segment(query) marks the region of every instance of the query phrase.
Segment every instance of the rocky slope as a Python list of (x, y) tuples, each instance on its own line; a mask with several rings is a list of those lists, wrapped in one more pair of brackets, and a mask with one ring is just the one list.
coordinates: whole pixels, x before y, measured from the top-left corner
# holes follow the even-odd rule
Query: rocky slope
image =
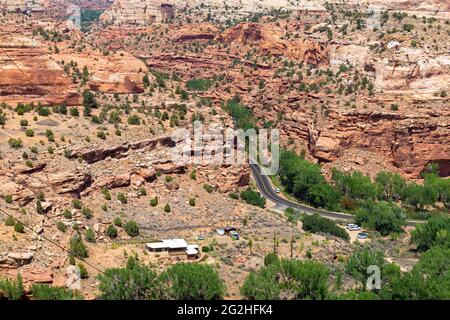
[(44, 104), (59, 104), (64, 103), (68, 105), (78, 105), (81, 101), (75, 87), (65, 75), (63, 69), (56, 63), (49, 59), (41, 44), (32, 39), (21, 36), (17, 30), (11, 30), (9, 34), (0, 33), (0, 102), (14, 105), (19, 102), (30, 103), (42, 102)]
[[(450, 160), (449, 139), (449, 118), (448, 97), (440, 95), (450, 90), (448, 56), (445, 52), (432, 53), (430, 49), (412, 48), (405, 38), (390, 38), (379, 45), (387, 46), (383, 53), (374, 52), (362, 43), (352, 44), (345, 41), (328, 42), (305, 37), (287, 40), (281, 32), (282, 28), (260, 23), (242, 23), (221, 33), (212, 27), (172, 28), (166, 39), (166, 46), (172, 50), (147, 52), (137, 51), (147, 62), (149, 66), (163, 72), (176, 73), (186, 80), (194, 78), (211, 78), (221, 75), (228, 79), (217, 88), (201, 94), (217, 103), (229, 100), (236, 94), (252, 109), (262, 125), (266, 122), (276, 123), (281, 130), (284, 143), (291, 141), (298, 151), (304, 149), (310, 157), (324, 163), (327, 170), (335, 165), (344, 170), (355, 168), (372, 175), (383, 169), (399, 172), (406, 177), (416, 179), (428, 163), (434, 162), (440, 164), (440, 175), (448, 177)], [(287, 76), (279, 76), (280, 70), (289, 68), (286, 62), (280, 63), (277, 58), (313, 66), (332, 71), (340, 78), (332, 81), (344, 88), (360, 81), (361, 73), (368, 79), (366, 85), (372, 83), (375, 94), (369, 95), (365, 92), (337, 94), (338, 85), (329, 85), (321, 92), (300, 92), (293, 89), (304, 81), (311, 86), (331, 81), (324, 76), (311, 75), (306, 78), (304, 68), (299, 72), (303, 74), (303, 80), (299, 79), (294, 70)], [(201, 53), (180, 50), (180, 46), (187, 46), (199, 42), (203, 48)], [(350, 65), (357, 71), (339, 71), (342, 65)], [(214, 37), (217, 44), (208, 45), (208, 40)], [(262, 80), (264, 87), (257, 89)]]

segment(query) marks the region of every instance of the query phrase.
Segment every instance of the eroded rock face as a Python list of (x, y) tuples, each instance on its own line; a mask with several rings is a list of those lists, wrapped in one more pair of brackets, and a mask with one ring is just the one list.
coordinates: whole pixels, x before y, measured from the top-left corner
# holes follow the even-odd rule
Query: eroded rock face
[(0, 253), (0, 266), (4, 267), (13, 268), (18, 268), (25, 265), (29, 264), (33, 261), (34, 253), (32, 252), (3, 252), (5, 253)]
[(146, 25), (152, 23), (158, 23), (166, 20), (173, 16), (174, 12), (174, 6), (176, 1), (170, 0), (146, 0), (142, 1), (130, 0), (116, 0), (111, 8), (100, 17), (104, 21), (110, 21), (118, 25), (123, 24)]
[(4, 176), (0, 176), (0, 183), (1, 186), (0, 191), (0, 197), (4, 198), (6, 196), (12, 196), (12, 199), (15, 203), (16, 201), (21, 205), (25, 205), (32, 201), (35, 197), (32, 191), (17, 183), (12, 180), (8, 177)]
[(92, 184), (92, 178), (90, 174), (86, 172), (82, 172), (77, 170), (70, 170), (68, 171), (56, 171), (52, 173), (47, 174), (48, 181), (51, 187), (56, 193), (61, 194), (67, 194), (78, 195), (88, 187)]
[[(419, 178), (426, 165), (431, 162), (436, 162), (440, 164), (440, 175), (449, 177), (450, 155), (450, 123), (446, 121), (436, 121), (431, 117), (400, 114), (388, 112), (355, 111), (344, 113), (333, 113), (329, 115), (332, 121), (327, 127), (317, 130), (311, 129), (310, 150), (313, 156), (324, 162), (334, 162), (349, 149), (355, 148), (369, 150), (379, 154), (380, 158), (389, 158), (395, 166), (401, 170), (405, 176), (412, 178)], [(444, 111), (442, 119), (449, 118), (449, 111)]]
[(227, 30), (217, 38), (220, 42), (231, 43), (252, 44), (258, 46), (262, 54), (269, 54), (275, 56), (284, 56), (291, 59), (301, 61), (309, 64), (316, 65), (329, 62), (329, 49), (325, 44), (309, 39), (300, 39), (294, 42), (288, 42), (281, 39), (282, 30), (270, 24), (250, 23), (241, 23), (234, 27)]
[(106, 56), (97, 51), (92, 50), (89, 48), (87, 52), (73, 52), (66, 48), (61, 48), (59, 53), (54, 55), (55, 61), (72, 61), (76, 63), (81, 71), (85, 66), (89, 71), (90, 75), (88, 83), (91, 90), (96, 92), (125, 94), (128, 93), (141, 93), (144, 91), (143, 80), (143, 72), (148, 71), (145, 63), (125, 52), (119, 52)]
[(40, 43), (30, 38), (23, 37), (19, 37), (18, 32), (11, 31), (12, 37), (6, 34), (0, 34), (0, 70), (0, 102), (4, 102), (8, 104), (14, 105), (20, 102), (23, 103), (40, 102), (45, 105), (50, 104), (56, 104), (77, 105), (81, 104), (81, 98), (76, 89), (64, 73), (63, 69), (59, 67), (57, 63), (49, 59)]
[(94, 146), (88, 149), (85, 146), (73, 148), (72, 150), (69, 150), (70, 155), (68, 156), (71, 158), (81, 158), (87, 162), (92, 163), (100, 161), (106, 159), (107, 157), (118, 158), (124, 157), (127, 155), (125, 153), (130, 150), (146, 148), (153, 149), (159, 144), (163, 146), (170, 146), (172, 142), (170, 137), (161, 137), (163, 138), (148, 139), (136, 142), (127, 142), (119, 145), (113, 146)]

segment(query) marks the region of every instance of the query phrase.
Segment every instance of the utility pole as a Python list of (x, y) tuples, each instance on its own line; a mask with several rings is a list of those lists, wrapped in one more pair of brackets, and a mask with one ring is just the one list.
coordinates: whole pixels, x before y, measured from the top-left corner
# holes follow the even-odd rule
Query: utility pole
[(276, 255), (276, 232), (274, 229), (273, 244), (273, 251)]
[(291, 238), (290, 249), (290, 255), (291, 259), (293, 258), (294, 244), (294, 237), (292, 234)]

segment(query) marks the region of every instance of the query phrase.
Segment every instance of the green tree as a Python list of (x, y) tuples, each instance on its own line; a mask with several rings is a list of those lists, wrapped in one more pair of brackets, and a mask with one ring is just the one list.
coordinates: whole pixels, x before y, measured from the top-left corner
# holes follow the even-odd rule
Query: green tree
[(378, 185), (372, 182), (369, 176), (364, 175), (359, 172), (355, 172), (347, 174), (333, 168), (332, 173), (332, 179), (334, 180), (336, 188), (343, 194), (353, 199), (360, 200), (374, 200), (377, 198), (379, 191)]
[(333, 187), (326, 183), (319, 183), (321, 184), (316, 184), (309, 188), (307, 198), (308, 198), (308, 202), (312, 204), (313, 206), (325, 208), (329, 210), (336, 210), (340, 202), (341, 198), (339, 194)]
[(279, 263), (279, 259), (278, 255), (274, 252), (270, 252), (272, 253), (267, 254), (264, 259), (264, 266), (268, 266), (275, 263)]
[(108, 237), (112, 238), (116, 238), (118, 234), (118, 232), (116, 228), (115, 229), (114, 225), (108, 225), (108, 226), (105, 232)]
[(418, 263), (414, 266), (414, 270), (418, 271), (422, 274), (429, 276), (438, 277), (444, 277), (450, 270), (450, 247), (439, 246), (435, 246), (428, 250), (422, 254)]
[(72, 255), (79, 258), (84, 258), (88, 257), (88, 251), (82, 240), (81, 236), (78, 234), (74, 234), (71, 238), (69, 244), (69, 250), (71, 254)]
[(376, 182), (378, 185), (380, 190), (380, 194), (382, 195), (385, 200), (393, 200), (395, 201), (400, 199), (403, 191), (406, 185), (406, 181), (400, 175), (385, 171), (380, 171), (376, 177)]
[(82, 103), (84, 108), (84, 113), (82, 114), (86, 117), (90, 117), (93, 108), (97, 108), (98, 106), (97, 100), (92, 92), (88, 90), (85, 90), (82, 95), (83, 99)]
[(412, 206), (418, 211), (422, 211), (426, 205), (430, 205), (435, 203), (437, 198), (437, 192), (433, 188), (428, 185), (424, 186), (414, 183), (409, 183), (403, 190), (403, 195), (404, 201), (408, 204)]
[(221, 280), (218, 273), (210, 265), (195, 263), (178, 263), (167, 269), (161, 276), (162, 281), (167, 284), (168, 288), (167, 293), (169, 298), (179, 300), (214, 300), (221, 299), (225, 293), (225, 286), (223, 280)]
[(240, 289), (241, 294), (247, 299), (256, 300), (275, 300), (279, 299), (281, 290), (279, 285), (277, 272), (279, 268), (277, 263), (275, 264), (271, 264), (265, 267), (262, 267), (260, 270), (251, 272), (246, 278)]
[(317, 213), (313, 215), (307, 215), (303, 216), (302, 221), (302, 226), (305, 231), (309, 231), (313, 233), (327, 233), (341, 238), (349, 241), (349, 236), (347, 232), (342, 228), (337, 225), (335, 221), (324, 217), (319, 216)]
[(139, 235), (140, 233), (138, 224), (134, 221), (129, 221), (124, 225), (124, 229), (127, 234), (132, 237), (135, 237)]
[(406, 217), (404, 211), (393, 203), (383, 201), (377, 202), (369, 201), (362, 204), (362, 206), (357, 210), (355, 218), (356, 223), (365, 227), (373, 229), (380, 232), (384, 236), (394, 232), (402, 232), (402, 226), (406, 226)]
[(15, 232), (22, 233), (24, 233), (24, 225), (20, 222), (16, 222), (14, 226), (14, 228)]
[(266, 199), (259, 194), (259, 193), (252, 190), (245, 190), (240, 193), (240, 196), (246, 203), (263, 208), (265, 207), (266, 203)]
[(62, 287), (52, 287), (46, 284), (33, 284), (31, 288), (31, 292), (34, 299), (39, 300), (84, 300), (83, 296), (79, 292)]
[(152, 207), (156, 207), (158, 204), (158, 199), (156, 195), (154, 198), (150, 200), (150, 204)]
[(94, 243), (96, 242), (96, 238), (95, 233), (90, 227), (87, 231), (86, 229), (85, 236), (85, 240), (90, 243)]
[(366, 284), (369, 274), (367, 273), (368, 267), (373, 265), (378, 266), (382, 271), (385, 264), (384, 258), (384, 254), (382, 252), (373, 250), (367, 247), (365, 247), (355, 252), (347, 261), (345, 268), (346, 272), (361, 283), (363, 290), (367, 289), (366, 288)]
[(36, 212), (39, 214), (44, 214), (45, 212), (40, 199), (39, 198), (36, 202)]
[(164, 212), (168, 213), (171, 212), (171, 208), (169, 204), (167, 202), (166, 205), (164, 207)]
[(140, 262), (136, 257), (129, 257), (126, 268), (117, 268), (107, 269), (104, 273), (99, 275), (98, 278), (100, 282), (99, 288), (101, 292), (100, 298), (104, 300), (153, 300), (161, 298), (163, 294), (161, 283), (156, 272), (149, 267), (142, 264)]
[(0, 291), (3, 295), (5, 297), (10, 300), (18, 300), (22, 298), (25, 294), (22, 278), (20, 274), (18, 274), (15, 280), (4, 279), (0, 279)]
[(446, 216), (437, 216), (429, 219), (427, 223), (421, 224), (416, 224), (416, 229), (412, 231), (411, 236), (411, 242), (417, 245), (417, 249), (420, 251), (425, 251), (435, 246), (450, 246), (450, 217)]
[(250, 273), (245, 280), (241, 288), (241, 294), (249, 299), (279, 299), (281, 294), (292, 299), (306, 299), (321, 300), (326, 298), (328, 294), (328, 284), (329, 272), (328, 268), (319, 262), (309, 261), (301, 261), (293, 259), (283, 259), (285, 260), (275, 261), (267, 265), (256, 271)]

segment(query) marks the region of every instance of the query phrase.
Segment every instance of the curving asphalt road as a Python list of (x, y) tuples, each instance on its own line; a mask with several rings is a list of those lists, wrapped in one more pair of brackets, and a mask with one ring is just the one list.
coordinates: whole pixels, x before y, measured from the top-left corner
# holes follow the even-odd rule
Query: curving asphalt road
[[(282, 197), (274, 191), (269, 178), (267, 175), (261, 175), (261, 168), (258, 164), (254, 163), (250, 163), (250, 167), (252, 172), (258, 188), (261, 194), (267, 199), (275, 203), (277, 208), (278, 207), (283, 210), (289, 207), (295, 209), (299, 210), (308, 214), (314, 214), (316, 213), (322, 216), (327, 218), (346, 221), (350, 222), (354, 221), (354, 216), (349, 214), (337, 212), (329, 211), (323, 209), (319, 209), (286, 199)], [(424, 221), (409, 220), (407, 224), (410, 226), (414, 226), (418, 223), (424, 223)]]

